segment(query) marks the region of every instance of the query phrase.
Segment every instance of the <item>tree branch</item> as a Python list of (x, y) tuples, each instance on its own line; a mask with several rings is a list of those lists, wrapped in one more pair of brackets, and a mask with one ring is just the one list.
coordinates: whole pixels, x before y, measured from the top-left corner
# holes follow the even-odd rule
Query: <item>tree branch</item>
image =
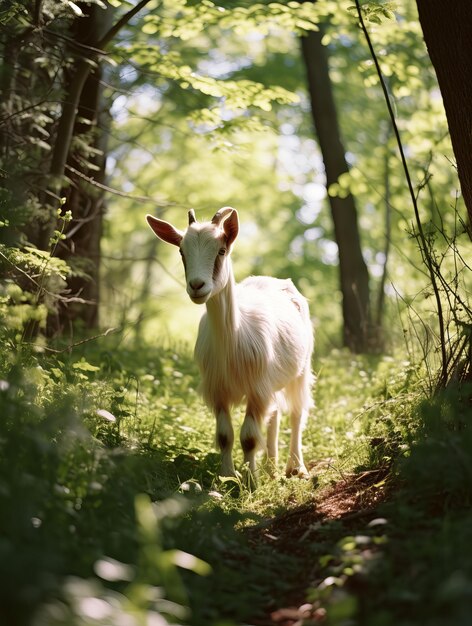
[[(74, 78), (70, 86), (70, 91), (64, 105), (61, 117), (59, 121), (56, 144), (52, 159), (51, 175), (58, 181), (63, 175), (69, 152), (78, 105), (85, 82), (95, 62), (96, 58), (88, 59), (83, 58), (78, 61)], [(143, 7), (151, 1), (149, 0), (141, 0), (134, 8), (120, 18), (115, 25), (108, 30), (108, 31), (94, 47), (100, 49), (106, 46), (119, 31), (122, 27), (126, 25), (135, 14)]]
[(390, 98), (380, 65), (364, 20), (359, 0), (355, 0), (355, 4), (359, 20), (360, 26), (364, 35), (373, 61), (378, 75), (394, 133), (397, 143), (413, 208), (420, 244), (419, 248), (425, 264), (428, 270), (429, 277), (436, 301), (438, 315), (442, 369), (440, 377), (440, 381), (445, 383), (447, 379), (447, 361), (445, 324), (443, 310), (430, 250), (424, 232), (419, 212), (416, 194), (414, 190), (400, 134)]
[(152, 0), (141, 0), (138, 4), (120, 18), (115, 25), (111, 27), (109, 31), (104, 35), (98, 43), (98, 47), (102, 48), (106, 46), (114, 37), (132, 18), (136, 14), (147, 4)]
[(41, 26), (42, 20), (42, 8), (43, 0), (36, 0), (34, 8), (34, 20), (35, 26), (39, 28)]
[(171, 206), (175, 207), (180, 206), (184, 207), (184, 205), (180, 205), (175, 202), (167, 202), (147, 196), (136, 195), (123, 192), (103, 184), (84, 174), (72, 166), (66, 165), (66, 169), (92, 185), (102, 190), (118, 196), (127, 198), (144, 203), (152, 203), (152, 204), (163, 208)]

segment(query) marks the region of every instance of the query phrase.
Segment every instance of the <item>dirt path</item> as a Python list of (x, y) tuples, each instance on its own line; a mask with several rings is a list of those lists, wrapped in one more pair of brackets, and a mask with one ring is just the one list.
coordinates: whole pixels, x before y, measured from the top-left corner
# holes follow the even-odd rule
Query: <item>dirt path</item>
[(314, 542), (326, 526), (336, 521), (342, 524), (341, 535), (360, 526), (365, 526), (375, 515), (375, 508), (387, 497), (384, 481), (389, 471), (382, 469), (350, 475), (317, 495), (313, 502), (289, 511), (277, 517), (247, 529), (248, 540), (256, 547), (262, 543), (270, 544), (276, 552), (294, 554), (300, 559), (300, 584), (293, 587), (287, 595), (268, 610), (266, 616), (251, 621), (252, 626), (302, 626), (302, 624), (316, 624), (325, 622), (326, 610), (317, 603), (306, 602), (306, 591), (309, 583), (313, 583), (318, 568), (307, 546), (310, 542)]

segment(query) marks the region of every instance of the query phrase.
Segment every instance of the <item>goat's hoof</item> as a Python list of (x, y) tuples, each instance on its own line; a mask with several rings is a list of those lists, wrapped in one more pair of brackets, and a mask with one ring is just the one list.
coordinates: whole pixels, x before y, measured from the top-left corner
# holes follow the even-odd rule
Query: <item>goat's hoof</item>
[(219, 474), (220, 479), (225, 480), (225, 479), (229, 479), (229, 480), (233, 479), (237, 480), (238, 479), (238, 475), (236, 472), (236, 471), (231, 472), (227, 471), (221, 471)]
[(233, 465), (229, 465), (223, 465), (221, 466), (219, 476), (222, 478), (229, 478), (229, 479), (238, 477), (238, 475)]
[(286, 477), (298, 477), (298, 478), (307, 480), (310, 476), (308, 471), (304, 465), (296, 467), (290, 468), (292, 467), (287, 467), (286, 472)]

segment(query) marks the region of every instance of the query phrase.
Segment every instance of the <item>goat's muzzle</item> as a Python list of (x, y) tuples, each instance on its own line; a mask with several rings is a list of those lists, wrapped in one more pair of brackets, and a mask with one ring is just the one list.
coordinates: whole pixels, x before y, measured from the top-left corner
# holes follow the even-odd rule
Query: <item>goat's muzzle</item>
[(211, 292), (211, 286), (201, 279), (197, 278), (188, 281), (187, 288), (187, 292), (193, 302), (197, 304), (203, 304), (207, 301), (210, 296)]

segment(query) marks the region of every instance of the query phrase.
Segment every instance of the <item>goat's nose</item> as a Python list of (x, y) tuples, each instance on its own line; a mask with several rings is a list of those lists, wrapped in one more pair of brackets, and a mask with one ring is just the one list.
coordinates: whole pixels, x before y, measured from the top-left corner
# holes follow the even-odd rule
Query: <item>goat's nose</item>
[(190, 280), (189, 283), (190, 286), (194, 291), (198, 291), (205, 286), (205, 282), (200, 279), (192, 279), (194, 280)]

